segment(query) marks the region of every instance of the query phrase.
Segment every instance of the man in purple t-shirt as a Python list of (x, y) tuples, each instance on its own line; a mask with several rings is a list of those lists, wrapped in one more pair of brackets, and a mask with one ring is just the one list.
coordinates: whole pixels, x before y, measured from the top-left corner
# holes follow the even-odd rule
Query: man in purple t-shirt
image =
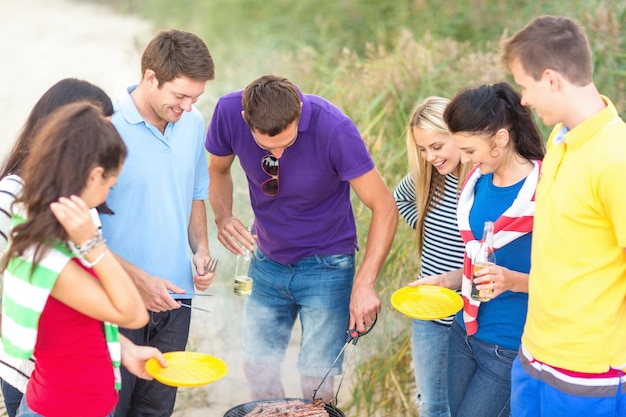
[[(382, 307), (374, 283), (391, 247), (398, 217), (394, 199), (377, 170), (354, 123), (330, 102), (317, 96), (301, 94), (294, 84), (280, 76), (266, 75), (251, 82), (244, 90), (227, 94), (219, 99), (209, 126), (205, 146), (210, 154), (209, 171), (210, 179), (209, 198), (215, 217), (220, 242), (234, 254), (242, 253), (242, 246), (252, 249), (256, 237), (258, 247), (249, 272), (254, 282), (253, 290), (245, 305), (242, 335), (244, 366), (254, 400), (284, 397), (280, 366), (296, 319), (299, 314), (303, 332), (298, 364), (303, 396), (308, 399), (319, 386), (345, 342), (346, 326), (362, 331), (372, 325)], [(231, 166), (236, 155), (247, 177), (254, 220), (255, 237), (251, 235), (241, 221), (233, 216)], [(355, 276), (354, 253), (357, 246), (356, 227), (350, 199), (350, 186), (372, 213), (364, 259)], [(333, 397), (333, 383), (330, 377), (319, 389), (316, 396), (328, 403)], [(341, 361), (336, 362), (329, 375), (341, 374)]]

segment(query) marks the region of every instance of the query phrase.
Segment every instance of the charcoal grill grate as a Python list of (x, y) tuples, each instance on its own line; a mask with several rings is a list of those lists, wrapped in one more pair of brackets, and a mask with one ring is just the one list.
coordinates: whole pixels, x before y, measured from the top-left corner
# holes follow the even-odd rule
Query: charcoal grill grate
[[(297, 398), (281, 398), (279, 399), (274, 399), (254, 401), (238, 405), (230, 409), (225, 413), (223, 417), (245, 417), (249, 413), (254, 410), (255, 407), (261, 403), (275, 402), (279, 402), (292, 401), (297, 400), (305, 402), (310, 402), (310, 400), (303, 399)], [(345, 414), (340, 410), (332, 406), (325, 404), (325, 408), (328, 413), (330, 417), (345, 417)]]

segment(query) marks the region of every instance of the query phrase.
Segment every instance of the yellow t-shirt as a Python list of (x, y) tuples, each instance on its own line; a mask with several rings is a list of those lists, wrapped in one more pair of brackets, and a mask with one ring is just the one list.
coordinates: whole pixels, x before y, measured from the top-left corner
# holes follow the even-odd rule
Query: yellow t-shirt
[(534, 358), (552, 366), (585, 373), (603, 373), (611, 368), (626, 369), (626, 246), (626, 125), (610, 101), (604, 97), (607, 107), (564, 135), (562, 143), (553, 143), (553, 139), (561, 130), (561, 125), (555, 127), (548, 141), (548, 151), (544, 160), (537, 190), (530, 273), (528, 315), (522, 339), (522, 343)]

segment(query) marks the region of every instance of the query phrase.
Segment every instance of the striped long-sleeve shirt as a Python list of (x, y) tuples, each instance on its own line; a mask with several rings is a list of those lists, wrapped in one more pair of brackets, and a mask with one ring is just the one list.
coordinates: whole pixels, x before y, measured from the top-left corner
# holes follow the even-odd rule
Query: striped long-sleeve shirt
[[(453, 270), (462, 268), (465, 245), (461, 238), (457, 224), (456, 214), (458, 179), (449, 173), (445, 178), (444, 195), (435, 208), (427, 214), (424, 223), (424, 230), (423, 247), (421, 255), (421, 270), (418, 278), (444, 273)], [(409, 172), (398, 185), (394, 191), (394, 197), (400, 214), (411, 228), (416, 228), (418, 216), (416, 201), (416, 187), (413, 177)], [(437, 321), (443, 324), (451, 324), (453, 316)]]

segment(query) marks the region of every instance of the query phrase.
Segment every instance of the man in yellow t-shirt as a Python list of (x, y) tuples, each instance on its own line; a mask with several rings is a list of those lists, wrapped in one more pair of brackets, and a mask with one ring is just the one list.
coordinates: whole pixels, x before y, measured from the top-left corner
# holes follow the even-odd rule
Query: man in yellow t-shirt
[(511, 403), (512, 415), (516, 417), (543, 417), (578, 416), (593, 417), (626, 416), (626, 125), (609, 99), (599, 94), (592, 80), (592, 64), (590, 48), (584, 30), (575, 22), (564, 17), (543, 16), (534, 19), (504, 44), (503, 60), (522, 90), (522, 104), (531, 106), (547, 125), (554, 125), (537, 190), (530, 273), (528, 314), (519, 354), (513, 366)]

